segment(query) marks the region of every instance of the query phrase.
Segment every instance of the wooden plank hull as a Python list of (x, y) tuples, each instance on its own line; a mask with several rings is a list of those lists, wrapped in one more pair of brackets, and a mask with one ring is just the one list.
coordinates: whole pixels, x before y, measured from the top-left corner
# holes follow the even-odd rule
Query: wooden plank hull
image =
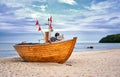
[(76, 41), (77, 37), (74, 37), (73, 39), (65, 41), (55, 43), (47, 44), (43, 44), (27, 45), (15, 45), (14, 47), (18, 53), (22, 58), (23, 59), (26, 61), (33, 62), (51, 62), (64, 63), (70, 56), (74, 48)]

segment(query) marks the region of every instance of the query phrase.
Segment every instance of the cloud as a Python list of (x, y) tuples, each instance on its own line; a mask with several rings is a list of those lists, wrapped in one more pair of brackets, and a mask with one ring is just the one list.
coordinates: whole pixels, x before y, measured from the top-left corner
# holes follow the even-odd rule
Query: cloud
[(6, 6), (14, 8), (15, 7), (24, 7), (24, 4), (21, 4), (23, 3), (16, 0), (1, 0), (0, 4), (5, 4)]
[[(120, 26), (119, 26), (120, 23), (119, 21), (120, 20), (120, 17), (117, 14), (113, 13), (112, 14), (106, 14), (106, 15), (96, 15), (96, 16), (91, 16), (91, 17), (89, 17), (82, 20), (82, 22), (81, 25), (83, 25), (84, 28), (86, 27), (86, 28), (89, 28), (89, 29), (97, 29), (98, 31), (99, 29), (103, 29), (107, 31), (110, 29), (110, 30), (113, 29), (113, 30), (120, 29)], [(87, 22), (85, 22), (86, 20)], [(84, 24), (84, 22), (86, 23)], [(88, 21), (88, 20), (90, 20)]]
[(41, 5), (39, 6), (35, 5), (31, 5), (36, 8), (40, 8), (41, 11), (45, 12), (48, 6), (46, 5)]
[[(11, 22), (15, 20), (19, 22), (19, 25), (23, 25), (30, 26), (34, 25), (36, 18), (39, 20), (43, 27), (44, 29), (44, 25), (43, 24), (47, 22), (47, 18), (52, 15), (53, 17), (53, 25), (56, 30), (66, 31), (77, 30), (85, 31), (85, 29), (89, 31), (93, 31), (97, 30), (98, 26), (101, 30), (99, 31), (103, 31), (107, 29), (107, 27), (102, 26), (104, 22), (104, 25), (109, 25), (111, 26), (120, 24), (119, 21), (119, 11), (117, 11), (117, 15), (115, 11), (112, 13), (110, 13), (108, 9), (111, 9), (115, 7), (116, 5), (116, 1), (114, 2), (105, 1), (96, 3), (93, 2), (92, 1), (90, 6), (88, 5), (85, 6), (86, 9), (79, 9), (78, 7), (74, 8), (65, 7), (68, 9), (64, 9), (61, 11), (57, 10), (59, 9), (54, 8), (56, 11), (49, 12), (48, 9), (51, 8), (50, 6), (45, 3), (42, 4), (42, 1), (40, 5), (34, 4), (33, 3), (34, 1), (29, 0), (28, 3), (30, 3), (31, 6), (28, 6), (27, 1), (21, 1), (19, 2), (19, 6), (12, 6), (12, 3), (14, 4), (17, 1), (13, 0), (15, 1), (9, 3), (8, 1), (6, 4), (7, 5), (9, 5), (8, 10), (11, 6), (12, 11), (10, 10), (13, 15), (8, 16), (4, 16), (3, 19), (6, 18), (8, 18), (4, 20), (5, 21), (13, 23), (13, 25), (17, 25), (16, 22)], [(59, 0), (59, 2), (64, 3), (71, 5), (78, 5), (78, 3), (74, 0)], [(24, 20), (29, 20), (25, 18), (30, 18), (31, 22), (30, 21), (26, 21)], [(31, 29), (26, 28), (26, 31), (31, 31), (33, 30), (29, 30)], [(14, 9), (12, 9), (16, 7), (20, 7), (21, 8)], [(64, 12), (64, 15), (61, 14), (61, 12)], [(1, 22), (4, 21), (1, 18)], [(20, 23), (22, 22), (26, 23), (24, 24)], [(59, 14), (55, 12), (58, 11), (59, 13)], [(105, 12), (100, 12), (101, 10)], [(43, 0), (44, 2), (47, 0)], [(5, 12), (4, 9), (3, 12)], [(34, 0), (37, 1), (39, 0)], [(24, 21), (19, 21), (22, 20)], [(39, 7), (39, 11), (38, 9)], [(26, 3), (23, 3), (24, 2)]]
[(59, 2), (64, 3), (71, 5), (76, 5), (77, 4), (75, 0), (59, 0)]
[[(3, 41), (4, 39), (5, 38), (9, 38), (12, 34), (14, 35), (10, 37), (12, 38), (12, 37), (16, 38), (17, 35), (19, 37), (16, 39), (22, 40), (20, 39), (25, 40), (22, 38), (26, 38), (25, 36), (27, 35), (31, 35), (27, 37), (27, 38), (34, 37), (31, 39), (36, 39), (37, 36), (39, 38), (39, 33), (42, 33), (37, 31), (37, 26), (36, 28), (35, 23), (36, 19), (39, 20), (40, 24), (43, 29), (43, 31), (47, 31), (48, 26), (44, 24), (49, 22), (47, 20), (51, 15), (53, 18), (53, 27), (54, 31), (61, 31), (64, 35), (64, 33), (68, 34), (67, 37), (72, 36), (78, 35), (78, 37), (82, 35), (83, 37), (79, 39), (83, 41), (85, 40), (83, 39), (89, 40), (90, 35), (91, 36), (96, 38), (93, 39), (99, 39), (100, 36), (104, 34), (104, 35), (112, 33), (119, 33), (120, 27), (120, 9), (119, 0), (107, 0), (103, 1), (97, 0), (93, 0), (93, 2), (90, 1), (92, 0), (82, 0), (84, 1), (78, 0), (35, 0), (1, 0), (0, 3), (0, 35), (6, 36), (6, 37), (3, 37)], [(90, 38), (91, 40), (94, 38)], [(37, 34), (38, 34), (38, 35), (34, 35)]]
[(41, 11), (46, 11), (47, 5), (41, 5), (40, 7)]
[(41, 2), (46, 2), (48, 0), (18, 0), (20, 1), (16, 0), (1, 0), (0, 3), (0, 4), (4, 4), (8, 6), (9, 7), (26, 7), (26, 5), (29, 5), (30, 3), (30, 5), (34, 2), (38, 2), (43, 3)]
[(90, 6), (85, 6), (84, 8), (88, 9), (89, 10), (98, 11), (102, 11), (102, 12), (106, 11), (115, 10), (116, 8), (116, 11), (119, 7), (120, 9), (120, 5), (118, 4), (120, 1), (118, 0), (105, 0), (107, 1), (96, 2), (92, 1), (94, 2), (91, 2)]

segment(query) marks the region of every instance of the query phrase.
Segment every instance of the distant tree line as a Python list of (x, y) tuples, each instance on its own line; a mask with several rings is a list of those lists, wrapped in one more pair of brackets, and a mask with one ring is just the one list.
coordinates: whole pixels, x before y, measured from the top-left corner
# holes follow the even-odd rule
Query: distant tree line
[(120, 34), (115, 34), (111, 35), (107, 35), (107, 36), (102, 38), (99, 42), (100, 43), (120, 43)]

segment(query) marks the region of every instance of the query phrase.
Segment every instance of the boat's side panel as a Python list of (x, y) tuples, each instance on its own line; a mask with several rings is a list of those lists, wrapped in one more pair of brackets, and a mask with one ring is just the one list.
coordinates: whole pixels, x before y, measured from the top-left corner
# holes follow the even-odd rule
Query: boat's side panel
[(57, 62), (62, 63), (66, 61), (69, 57), (71, 54), (74, 47), (74, 46), (76, 39), (72, 39), (74, 40), (70, 40), (62, 42), (51, 44), (39, 45), (41, 44), (37, 45), (16, 45), (14, 46), (17, 51), (22, 58), (26, 61), (30, 61), (41, 62)]
[(71, 48), (70, 46), (69, 51), (64, 59), (65, 60), (60, 61), (60, 63), (64, 63), (70, 56), (73, 51), (74, 47), (76, 43), (77, 37), (74, 37), (72, 41)]

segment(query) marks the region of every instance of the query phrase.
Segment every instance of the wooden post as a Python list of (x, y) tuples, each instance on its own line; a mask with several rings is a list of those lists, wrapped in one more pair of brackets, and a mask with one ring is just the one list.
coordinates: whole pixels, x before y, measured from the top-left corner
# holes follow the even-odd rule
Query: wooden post
[(49, 43), (49, 32), (45, 32), (45, 43)]

